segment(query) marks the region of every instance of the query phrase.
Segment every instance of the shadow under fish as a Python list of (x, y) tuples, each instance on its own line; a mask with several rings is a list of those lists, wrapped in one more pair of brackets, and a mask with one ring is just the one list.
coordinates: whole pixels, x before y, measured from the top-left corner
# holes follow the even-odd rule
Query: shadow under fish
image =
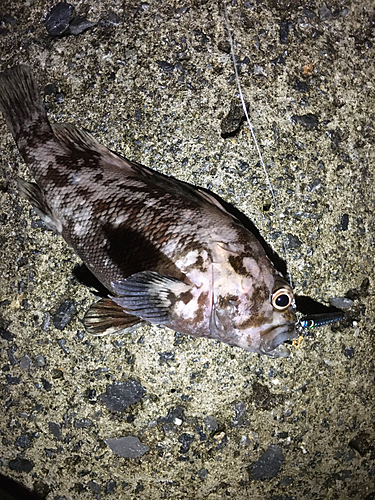
[(28, 199), (47, 226), (62, 235), (109, 294), (91, 306), (84, 319), (85, 330), (95, 335), (115, 334), (134, 328), (145, 322), (161, 324), (181, 333), (217, 339), (250, 351), (271, 356), (287, 356), (290, 351), (282, 344), (299, 336), (301, 327), (296, 318), (293, 291), (269, 257), (254, 226), (250, 230), (238, 211), (209, 191), (163, 175), (118, 155), (96, 141), (94, 137), (70, 124), (50, 124), (38, 86), (28, 66), (17, 66), (0, 74), (0, 108), (19, 150), (35, 179), (35, 184), (19, 179), (20, 193)]

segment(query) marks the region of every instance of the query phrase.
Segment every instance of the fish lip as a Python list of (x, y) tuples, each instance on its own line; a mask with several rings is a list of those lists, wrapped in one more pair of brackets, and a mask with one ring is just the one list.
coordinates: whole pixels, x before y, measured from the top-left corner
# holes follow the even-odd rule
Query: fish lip
[[(262, 333), (263, 341), (261, 341), (260, 350), (263, 353), (268, 355), (273, 353), (277, 348), (287, 340), (292, 340), (298, 336), (298, 334), (295, 323), (288, 323), (290, 322), (280, 325), (275, 325), (270, 327)], [(272, 339), (270, 342), (269, 339), (272, 335)], [(286, 337), (285, 334), (289, 334)], [(277, 340), (280, 339), (280, 342)]]

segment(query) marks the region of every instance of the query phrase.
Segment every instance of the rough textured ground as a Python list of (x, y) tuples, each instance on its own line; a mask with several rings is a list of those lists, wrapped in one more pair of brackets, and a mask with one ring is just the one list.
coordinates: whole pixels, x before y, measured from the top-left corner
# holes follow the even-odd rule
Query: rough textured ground
[[(353, 301), (349, 320), (334, 328), (316, 329), (288, 359), (271, 360), (205, 339), (186, 338), (160, 327), (147, 327), (121, 338), (91, 338), (83, 330), (81, 319), (95, 296), (72, 273), (80, 261), (61, 238), (46, 230), (17, 192), (15, 177), (29, 175), (1, 119), (0, 250), (1, 378), (0, 471), (50, 500), (103, 498), (136, 499), (348, 499), (375, 499), (374, 316), (374, 11), (372, 1), (257, 1), (234, 2), (229, 8), (244, 94), (277, 195), (283, 231), (287, 234), (289, 262), (296, 293), (327, 304), (331, 298), (349, 296)], [(51, 121), (71, 122), (90, 130), (106, 146), (162, 172), (214, 190), (251, 218), (267, 241), (281, 254), (280, 229), (247, 127), (243, 125), (233, 137), (221, 138), (221, 122), (238, 99), (224, 26), (222, 7), (215, 2), (127, 1), (76, 2), (76, 14), (99, 24), (76, 36), (52, 37), (42, 23), (53, 4), (37, 0), (30, 2), (1, 1), (0, 48), (2, 70), (19, 62), (31, 64), (46, 95)], [(64, 329), (55, 312), (64, 304), (70, 320)], [(129, 436), (140, 439), (114, 441)]]

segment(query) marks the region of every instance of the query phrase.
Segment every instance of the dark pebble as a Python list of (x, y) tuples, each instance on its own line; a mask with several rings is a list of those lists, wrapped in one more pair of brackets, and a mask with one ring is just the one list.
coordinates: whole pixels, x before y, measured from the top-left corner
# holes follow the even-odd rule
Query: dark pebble
[(263, 480), (270, 479), (276, 476), (280, 471), (282, 464), (285, 460), (282, 450), (280, 446), (271, 444), (265, 452), (261, 456), (257, 461), (252, 463), (249, 468), (249, 473), (254, 479), (259, 480)]
[(95, 404), (97, 400), (97, 393), (95, 389), (87, 389), (85, 393), (85, 396), (88, 401), (92, 404)]
[(74, 427), (77, 428), (87, 428), (91, 427), (92, 423), (92, 420), (88, 418), (84, 418), (80, 419), (76, 419), (74, 422)]
[(124, 382), (115, 382), (111, 385), (107, 385), (106, 392), (100, 395), (100, 398), (105, 404), (109, 410), (121, 412), (129, 406), (139, 401), (143, 397), (145, 390), (139, 382), (135, 380), (128, 380)]
[(10, 460), (9, 463), (9, 467), (11, 470), (27, 472), (28, 473), (32, 470), (34, 466), (33, 462), (26, 459), (20, 458), (15, 458), (17, 459)]
[(21, 383), (21, 378), (17, 377), (12, 377), (12, 376), (7, 374), (6, 377), (6, 378), (8, 385), (17, 385)]
[(58, 344), (65, 353), (68, 354), (70, 353), (70, 351), (68, 347), (66, 347), (66, 340), (64, 339), (58, 339), (57, 342)]
[(189, 433), (184, 433), (179, 436), (178, 440), (181, 444), (181, 446), (179, 452), (179, 453), (184, 454), (188, 452), (192, 443), (195, 440), (194, 435), (188, 434)]
[(105, 442), (115, 455), (121, 456), (125, 458), (137, 458), (143, 455), (149, 451), (149, 447), (142, 444), (138, 438), (133, 436), (128, 436), (117, 439), (106, 439)]
[(281, 394), (275, 394), (271, 392), (267, 386), (260, 383), (255, 380), (252, 384), (252, 391), (253, 389), (252, 399), (257, 409), (267, 410), (268, 411), (280, 404), (284, 401), (284, 396)]
[(198, 473), (198, 477), (203, 480), (204, 479), (206, 478), (208, 474), (207, 469), (201, 469)]
[(46, 391), (50, 391), (52, 387), (52, 384), (48, 381), (45, 379), (43, 378), (41, 379), (43, 387)]
[(342, 142), (342, 134), (339, 129), (335, 129), (337, 130), (327, 130), (326, 133), (327, 137), (331, 140), (331, 148), (332, 150), (336, 150), (338, 147), (340, 142)]
[(306, 8), (303, 9), (303, 13), (309, 20), (313, 20), (316, 16), (314, 12)]
[(121, 19), (119, 15), (116, 14), (113, 10), (109, 9), (108, 11), (107, 22), (113, 25), (118, 25), (121, 23)]
[(15, 442), (15, 445), (21, 448), (25, 449), (29, 447), (30, 446), (30, 442), (28, 436), (26, 435), (20, 435)]
[(226, 40), (222, 40), (218, 42), (218, 49), (222, 52), (227, 53), (225, 54), (230, 54), (231, 52), (231, 47), (228, 41)]
[(17, 21), (13, 16), (9, 14), (5, 14), (4, 16), (1, 16), (1, 20), (6, 24), (10, 25), (14, 25), (18, 22)]
[(349, 220), (349, 216), (348, 214), (344, 214), (341, 219), (340, 224), (340, 230), (343, 231), (347, 231), (348, 229)]
[(235, 413), (235, 416), (233, 420), (230, 425), (233, 427), (239, 427), (244, 425), (244, 421), (246, 414), (246, 405), (241, 401), (235, 403), (232, 407)]
[(352, 359), (354, 356), (354, 348), (352, 347), (345, 347), (344, 345), (343, 349), (345, 358)]
[(50, 35), (55, 36), (61, 36), (68, 30), (70, 21), (73, 15), (74, 7), (70, 4), (63, 2), (58, 2), (49, 12), (46, 17), (45, 24), (47, 30)]
[(62, 435), (61, 433), (61, 429), (59, 424), (50, 421), (48, 424), (49, 431), (59, 440), (61, 440)]
[(158, 418), (158, 422), (167, 424), (175, 422), (176, 418), (183, 420), (183, 408), (180, 406), (175, 407), (177, 408), (172, 408), (170, 409), (165, 417), (160, 417)]
[(47, 95), (55, 95), (58, 91), (58, 90), (55, 84), (47, 84), (44, 88), (44, 94)]
[(53, 317), (53, 323), (56, 328), (60, 330), (63, 330), (70, 320), (71, 320), (75, 313), (75, 308), (73, 302), (69, 300), (65, 300), (59, 307), (55, 313)]
[(270, 368), (267, 373), (267, 376), (270, 378), (275, 378), (278, 374), (277, 370), (275, 368), (271, 367)]
[(208, 416), (203, 419), (203, 421), (204, 423), (208, 432), (213, 432), (217, 430), (218, 428), (218, 424), (216, 418), (212, 416)]
[(13, 334), (12, 334), (7, 330), (5, 328), (1, 328), (0, 326), (0, 335), (2, 339), (9, 341), (11, 341), (15, 338)]
[(298, 123), (304, 127), (310, 129), (316, 129), (318, 126), (318, 119), (316, 115), (309, 113), (305, 115), (295, 115), (291, 117), (291, 118), (294, 123)]
[(176, 67), (172, 64), (167, 62), (168, 61), (162, 61), (158, 60), (156, 61), (159, 67), (164, 71), (168, 73), (172, 73), (175, 68)]
[(44, 314), (41, 325), (41, 329), (44, 331), (47, 331), (49, 327), (50, 323), (51, 316), (48, 312)]
[(270, 61), (272, 65), (276, 65), (277, 64), (285, 66), (285, 59), (282, 54), (279, 54), (278, 56)]
[(280, 44), (287, 44), (287, 40), (289, 32), (291, 28), (291, 22), (288, 20), (283, 20), (280, 25), (279, 36)]
[(17, 350), (17, 346), (16, 345), (12, 345), (7, 351), (9, 361), (12, 366), (15, 366), (18, 362), (18, 361), (14, 354)]
[(103, 373), (107, 373), (111, 370), (107, 367), (101, 367), (93, 371), (93, 375), (96, 377), (97, 377), (101, 374)]
[(308, 90), (308, 86), (306, 82), (301, 81), (296, 77), (294, 81), (294, 90), (298, 92), (307, 92)]
[(106, 485), (106, 493), (108, 494), (113, 493), (116, 488), (117, 484), (115, 480), (110, 479)]
[(21, 369), (26, 370), (30, 368), (32, 364), (32, 360), (31, 359), (28, 355), (25, 355), (20, 359), (19, 364)]
[(95, 494), (100, 494), (101, 490), (101, 488), (99, 484), (91, 480), (87, 483), (87, 484), (91, 491)]
[(78, 35), (96, 25), (96, 23), (94, 22), (89, 21), (85, 18), (80, 16), (76, 16), (78, 17), (73, 18), (69, 25), (68, 33), (74, 35)]
[(369, 279), (365, 278), (362, 282), (359, 288), (357, 288), (349, 289), (347, 293), (346, 292), (346, 297), (347, 297), (353, 300), (357, 299), (361, 297), (365, 297), (368, 295), (368, 291), (370, 283)]
[(279, 485), (281, 487), (289, 486), (291, 485), (293, 481), (291, 477), (289, 476), (285, 476), (284, 478), (280, 480)]
[(320, 10), (320, 20), (323, 21), (328, 21), (332, 19), (332, 14), (325, 4), (324, 3)]
[(351, 448), (357, 451), (362, 457), (371, 452), (374, 452), (375, 447), (374, 444), (373, 440), (369, 434), (365, 432), (361, 432), (358, 434), (349, 442), (350, 449)]
[(199, 434), (200, 438), (200, 441), (206, 441), (207, 439), (207, 433), (206, 435), (203, 431), (203, 427), (202, 425), (198, 425), (195, 427), (195, 431)]
[[(59, 104), (61, 104), (64, 100), (64, 94), (61, 92), (55, 94), (55, 101)], [(43, 224), (44, 225), (43, 221), (41, 221)]]
[(40, 354), (35, 357), (35, 362), (36, 366), (41, 367), (45, 366), (45, 360), (44, 356)]
[(291, 249), (300, 247), (302, 244), (302, 243), (297, 236), (290, 233), (287, 233), (285, 236), (285, 244), (287, 249)]
[(115, 12), (110, 9), (109, 8), (108, 13), (103, 12), (99, 21), (99, 25), (103, 27), (106, 27), (112, 25), (116, 26), (117, 25), (121, 24), (121, 18)]
[(245, 117), (243, 109), (241, 104), (237, 104), (232, 100), (230, 109), (227, 115), (223, 119), (221, 123), (221, 137), (225, 138), (233, 136), (239, 129)]
[(170, 352), (166, 351), (164, 352), (158, 353), (159, 357), (159, 363), (162, 364), (168, 361), (175, 361), (175, 354), (174, 352)]

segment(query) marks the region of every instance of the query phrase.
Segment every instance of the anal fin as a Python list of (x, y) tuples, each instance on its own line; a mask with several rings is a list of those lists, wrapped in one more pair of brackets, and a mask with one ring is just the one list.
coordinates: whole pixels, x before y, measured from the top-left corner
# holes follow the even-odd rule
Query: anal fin
[(112, 334), (124, 333), (131, 330), (136, 327), (141, 325), (144, 321), (138, 317), (125, 312), (122, 307), (109, 298), (104, 298), (91, 305), (83, 320), (83, 323), (88, 333), (98, 336), (102, 336)]

